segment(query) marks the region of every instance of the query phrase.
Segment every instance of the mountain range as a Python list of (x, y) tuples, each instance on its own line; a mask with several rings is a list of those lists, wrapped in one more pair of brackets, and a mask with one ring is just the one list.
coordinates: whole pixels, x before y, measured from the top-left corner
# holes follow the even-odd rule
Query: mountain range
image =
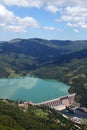
[(13, 77), (27, 75), (34, 75), (42, 78), (57, 79), (71, 85), (70, 92), (71, 93), (76, 92), (77, 94), (76, 100), (82, 104), (80, 105), (87, 106), (87, 97), (84, 95), (87, 95), (87, 40), (79, 40), (75, 41), (65, 40), (67, 41), (61, 40), (49, 40), (36, 38), (28, 39), (23, 39), (17, 38), (19, 39), (14, 39), (9, 41), (1, 42), (0, 43), (0, 78), (5, 77)]

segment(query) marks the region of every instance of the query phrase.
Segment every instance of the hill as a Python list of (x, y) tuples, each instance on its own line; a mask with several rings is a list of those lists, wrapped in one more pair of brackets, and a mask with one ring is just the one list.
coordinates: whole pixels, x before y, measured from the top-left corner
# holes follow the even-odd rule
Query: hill
[[(0, 130), (69, 130), (73, 129), (71, 130), (76, 130), (77, 128), (74, 123), (73, 123), (68, 119), (64, 118), (59, 112), (45, 106), (30, 106), (26, 108), (22, 108), (21, 110), (20, 106), (19, 108), (16, 101), (6, 100), (0, 100)], [(78, 123), (78, 126), (82, 129), (80, 130), (85, 130), (87, 129), (83, 126), (85, 125), (79, 125)]]
[(87, 63), (87, 42), (86, 40), (78, 41), (70, 41), (50, 40), (34, 38), (35, 39), (14, 39), (10, 41), (6, 42), (0, 43), (0, 78), (5, 77), (15, 77), (30, 74), (35, 75), (42, 78), (58, 79), (70, 85), (71, 87), (69, 91), (70, 91), (70, 93), (76, 92), (77, 94), (76, 100), (81, 103), (82, 106), (86, 106), (87, 107)]

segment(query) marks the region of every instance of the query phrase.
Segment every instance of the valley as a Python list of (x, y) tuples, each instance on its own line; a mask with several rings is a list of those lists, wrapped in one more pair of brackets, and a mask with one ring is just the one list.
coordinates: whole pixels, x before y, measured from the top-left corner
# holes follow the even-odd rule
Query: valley
[(75, 92), (77, 94), (76, 99), (76, 101), (81, 103), (81, 105), (87, 107), (87, 96), (86, 98), (87, 92), (87, 46), (87, 42), (86, 40), (80, 41), (66, 41), (54, 40), (50, 40), (34, 38), (35, 39), (14, 39), (10, 41), (6, 42), (0, 43), (0, 78), (4, 78), (17, 77), (29, 75), (34, 75), (41, 78), (48, 79), (55, 79), (63, 82), (71, 86), (71, 87), (69, 90), (70, 93), (74, 93)]

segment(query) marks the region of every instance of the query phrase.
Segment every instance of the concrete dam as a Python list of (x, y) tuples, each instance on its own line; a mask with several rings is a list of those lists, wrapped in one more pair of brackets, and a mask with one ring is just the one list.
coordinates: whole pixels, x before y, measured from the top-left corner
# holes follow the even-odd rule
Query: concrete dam
[(35, 104), (38, 105), (44, 105), (48, 106), (57, 110), (62, 110), (67, 109), (65, 108), (71, 106), (74, 101), (75, 96), (75, 92), (74, 94), (67, 95), (62, 97), (51, 100), (39, 103)]

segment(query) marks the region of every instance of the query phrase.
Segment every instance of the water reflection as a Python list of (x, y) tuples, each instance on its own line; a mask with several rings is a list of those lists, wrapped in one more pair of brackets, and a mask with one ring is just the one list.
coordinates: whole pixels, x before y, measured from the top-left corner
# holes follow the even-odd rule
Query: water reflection
[(5, 98), (14, 99), (21, 98), (19, 99), (24, 99), (28, 100), (29, 99), (34, 102), (39, 102), (49, 100), (55, 98), (57, 98), (61, 96), (67, 95), (68, 93), (69, 86), (67, 86), (67, 85), (57, 81), (45, 80), (37, 78), (29, 77), (25, 77), (23, 78), (24, 77), (20, 78), (6, 79), (0, 79), (0, 98)]
[(0, 79), (0, 97), (3, 98), (9, 98), (17, 92), (20, 88), (31, 89), (36, 86), (39, 80), (38, 78), (34, 78), (30, 77), (32, 78), (28, 77), (24, 77), (26, 78), (19, 78), (15, 79), (17, 78), (13, 79)]

